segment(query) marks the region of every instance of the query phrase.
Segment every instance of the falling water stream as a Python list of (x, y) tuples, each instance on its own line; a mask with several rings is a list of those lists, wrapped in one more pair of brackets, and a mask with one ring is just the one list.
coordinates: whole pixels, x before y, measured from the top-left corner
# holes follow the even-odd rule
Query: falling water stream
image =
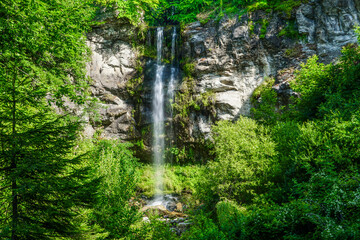
[[(153, 145), (154, 157), (155, 179), (155, 198), (149, 205), (155, 206), (156, 205), (166, 205), (166, 200), (163, 193), (164, 189), (164, 184), (163, 180), (165, 156), (164, 152), (165, 148), (165, 96), (166, 94), (170, 104), (174, 98), (174, 93), (176, 82), (176, 74), (177, 70), (174, 63), (175, 55), (176, 31), (176, 27), (173, 28), (171, 50), (171, 60), (172, 62), (170, 72), (170, 77), (167, 88), (167, 93), (165, 94), (165, 89), (164, 74), (165, 67), (162, 62), (162, 58), (164, 35), (164, 27), (157, 27), (157, 34), (156, 43), (157, 48), (156, 71), (155, 81), (153, 87), (153, 111), (152, 115), (153, 119)], [(172, 110), (170, 110), (170, 114), (172, 115)]]
[(155, 172), (155, 202), (161, 202), (162, 200), (163, 185), (164, 161), (164, 150), (165, 146), (164, 131), (164, 88), (163, 77), (164, 65), (162, 65), (162, 48), (164, 36), (163, 35), (163, 27), (157, 27), (157, 49), (156, 72), (156, 76), (154, 85), (153, 96), (153, 139), (154, 162)]
[[(171, 103), (174, 98), (174, 92), (176, 84), (176, 73), (177, 69), (175, 65), (175, 57), (176, 31), (176, 27), (173, 27), (172, 37), (171, 52), (171, 60), (172, 62), (170, 79), (168, 87), (168, 95)], [(170, 107), (171, 111), (171, 116), (172, 114), (172, 110)]]
[[(177, 79), (178, 69), (175, 52), (176, 50), (176, 36), (177, 38), (176, 32), (176, 28), (174, 25), (172, 34), (171, 51), (171, 61), (170, 80), (168, 85), (168, 89), (167, 94), (170, 105), (169, 109), (170, 117), (170, 122), (169, 129), (170, 127), (169, 136), (169, 140), (168, 147), (171, 149), (173, 146), (173, 142), (175, 139), (174, 135), (173, 122), (172, 120), (173, 116), (173, 109), (171, 104), (174, 102), (175, 92), (175, 88), (177, 84)], [(172, 155), (170, 160), (171, 164), (173, 162)]]

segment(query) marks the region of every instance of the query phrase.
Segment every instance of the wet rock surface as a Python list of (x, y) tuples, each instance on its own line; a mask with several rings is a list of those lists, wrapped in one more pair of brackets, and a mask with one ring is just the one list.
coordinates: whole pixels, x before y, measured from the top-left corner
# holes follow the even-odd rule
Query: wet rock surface
[(158, 220), (164, 221), (170, 224), (172, 230), (179, 236), (189, 228), (191, 224), (187, 214), (183, 213), (184, 208), (183, 204), (179, 201), (179, 197), (171, 195), (165, 195), (165, 196), (148, 201), (147, 201), (146, 205), (142, 207), (140, 211), (144, 213), (143, 221), (150, 222), (149, 215), (155, 215), (153, 214), (159, 215)]

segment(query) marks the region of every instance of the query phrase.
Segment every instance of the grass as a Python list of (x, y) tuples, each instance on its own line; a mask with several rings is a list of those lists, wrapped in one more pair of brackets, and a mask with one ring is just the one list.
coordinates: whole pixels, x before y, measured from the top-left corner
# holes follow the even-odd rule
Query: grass
[[(190, 165), (184, 166), (164, 164), (164, 194), (180, 194), (184, 191), (190, 191), (195, 193), (195, 186), (198, 180), (198, 177), (203, 169), (204, 171), (204, 166), (198, 165)], [(154, 166), (147, 164), (141, 166), (138, 170), (140, 173), (140, 180), (137, 186), (139, 193), (147, 197), (151, 197), (155, 195), (155, 191), (154, 186), (155, 185), (154, 178)]]

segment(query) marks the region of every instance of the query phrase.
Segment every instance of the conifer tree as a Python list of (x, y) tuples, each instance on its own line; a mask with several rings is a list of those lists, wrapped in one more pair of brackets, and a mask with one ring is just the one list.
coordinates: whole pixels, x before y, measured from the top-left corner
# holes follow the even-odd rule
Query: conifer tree
[(57, 237), (74, 236), (77, 232), (76, 227), (72, 222), (72, 217), (76, 216), (78, 208), (89, 203), (91, 196), (88, 191), (92, 184), (87, 178), (87, 170), (78, 167), (81, 157), (70, 157), (69, 153), (76, 144), (76, 140), (80, 125), (79, 120), (66, 114), (61, 115), (55, 114), (51, 105), (55, 104), (61, 107), (65, 98), (77, 103), (83, 103), (86, 98), (84, 94), (87, 84), (85, 76), (85, 63), (89, 52), (86, 46), (84, 33), (88, 28), (94, 12), (90, 0), (2, 0), (0, 4), (0, 239), (46, 239)]

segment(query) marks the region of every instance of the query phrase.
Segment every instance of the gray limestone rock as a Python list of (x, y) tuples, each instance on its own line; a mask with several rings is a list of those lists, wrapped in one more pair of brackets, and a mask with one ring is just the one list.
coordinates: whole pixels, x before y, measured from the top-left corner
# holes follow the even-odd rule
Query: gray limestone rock
[[(104, 128), (103, 137), (108, 138), (119, 138), (125, 140), (132, 138), (131, 133), (133, 126), (132, 112), (133, 108), (132, 100), (128, 95), (126, 91), (126, 82), (133, 77), (136, 72), (135, 67), (136, 65), (137, 53), (131, 44), (131, 34), (135, 32), (135, 28), (127, 21), (116, 17), (112, 14), (104, 14), (101, 20), (106, 22), (104, 24), (95, 26), (92, 31), (88, 35), (88, 44), (92, 51), (91, 61), (87, 64), (87, 70), (88, 74), (93, 80), (91, 88), (92, 93), (103, 102), (100, 106), (99, 113), (101, 117), (100, 125)], [(89, 128), (86, 132), (89, 136), (94, 133)]]

